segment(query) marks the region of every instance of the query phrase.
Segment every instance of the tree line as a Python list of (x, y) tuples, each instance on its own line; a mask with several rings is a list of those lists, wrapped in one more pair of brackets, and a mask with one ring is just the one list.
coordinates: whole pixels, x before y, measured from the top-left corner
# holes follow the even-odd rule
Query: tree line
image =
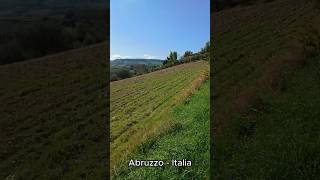
[(164, 68), (172, 66), (179, 64), (195, 61), (200, 60), (209, 60), (210, 46), (210, 41), (206, 42), (204, 47), (198, 52), (194, 53), (192, 51), (188, 50), (184, 52), (183, 56), (179, 59), (178, 58), (178, 53), (175, 51), (170, 51), (170, 52), (167, 58), (163, 63), (162, 69), (163, 68)]
[[(0, 25), (2, 30), (0, 33), (0, 65), (31, 59), (71, 49), (79, 48), (104, 41), (107, 39), (107, 29), (104, 15), (105, 13), (87, 9), (88, 10), (78, 10), (80, 11), (67, 10), (59, 17), (48, 16), (38, 17), (32, 17), (30, 22), (23, 22), (23, 18), (20, 17), (20, 22), (18, 17), (13, 21), (0, 21)], [(7, 28), (11, 30), (6, 30)]]
[(137, 64), (131, 65), (128, 67), (112, 67), (110, 70), (110, 81), (115, 81), (128, 78), (135, 76), (144, 74), (163, 69), (180, 64), (192, 62), (200, 60), (205, 60), (209, 61), (210, 46), (210, 42), (206, 42), (205, 46), (198, 52), (194, 53), (193, 52), (189, 50), (185, 51), (183, 55), (179, 59), (178, 57), (178, 53), (175, 51), (170, 51), (168, 57), (164, 60), (162, 65), (153, 65)]

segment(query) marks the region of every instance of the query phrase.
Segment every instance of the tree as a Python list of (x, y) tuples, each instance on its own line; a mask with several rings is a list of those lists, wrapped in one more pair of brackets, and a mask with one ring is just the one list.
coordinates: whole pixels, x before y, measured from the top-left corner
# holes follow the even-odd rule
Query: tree
[(193, 52), (191, 51), (186, 51), (183, 56), (184, 57), (188, 57), (193, 55)]
[(174, 65), (180, 62), (178, 60), (178, 55), (176, 51), (170, 51), (169, 55), (165, 61), (163, 61), (163, 65), (167, 67), (170, 66)]
[(206, 42), (205, 46), (202, 48), (200, 52), (203, 53), (211, 52), (210, 51), (210, 41), (209, 41), (207, 42)]
[(168, 62), (169, 60), (169, 64), (170, 62), (173, 63), (176, 61), (177, 61), (177, 52), (175, 51), (172, 52), (171, 50), (170, 53), (168, 57), (167, 58)]

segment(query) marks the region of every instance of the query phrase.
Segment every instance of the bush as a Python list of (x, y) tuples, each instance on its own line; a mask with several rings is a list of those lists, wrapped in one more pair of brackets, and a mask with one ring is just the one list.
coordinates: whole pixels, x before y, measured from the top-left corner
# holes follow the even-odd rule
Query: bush
[(112, 67), (110, 71), (110, 80), (112, 81), (124, 79), (132, 77), (132, 74), (130, 73), (130, 69), (123, 67)]

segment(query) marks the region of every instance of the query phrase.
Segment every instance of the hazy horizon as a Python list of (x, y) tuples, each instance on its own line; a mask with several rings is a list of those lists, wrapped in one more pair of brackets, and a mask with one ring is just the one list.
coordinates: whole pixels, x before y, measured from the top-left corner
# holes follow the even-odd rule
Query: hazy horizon
[(163, 61), (166, 59), (152, 58), (148, 58), (150, 59), (144, 58), (137, 58), (133, 57), (131, 58), (123, 58), (111, 59), (110, 57), (110, 61), (119, 60), (126, 60), (137, 59), (150, 60), (163, 60)]

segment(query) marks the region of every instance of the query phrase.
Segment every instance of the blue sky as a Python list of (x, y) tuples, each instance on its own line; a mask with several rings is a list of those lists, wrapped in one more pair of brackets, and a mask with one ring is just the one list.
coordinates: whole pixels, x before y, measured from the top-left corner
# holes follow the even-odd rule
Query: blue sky
[(176, 50), (181, 56), (187, 49), (195, 52), (201, 49), (210, 38), (210, 0), (111, 0), (110, 14), (111, 22), (110, 41), (111, 45), (110, 54), (110, 59), (125, 58), (150, 58), (165, 59), (171, 50)]

